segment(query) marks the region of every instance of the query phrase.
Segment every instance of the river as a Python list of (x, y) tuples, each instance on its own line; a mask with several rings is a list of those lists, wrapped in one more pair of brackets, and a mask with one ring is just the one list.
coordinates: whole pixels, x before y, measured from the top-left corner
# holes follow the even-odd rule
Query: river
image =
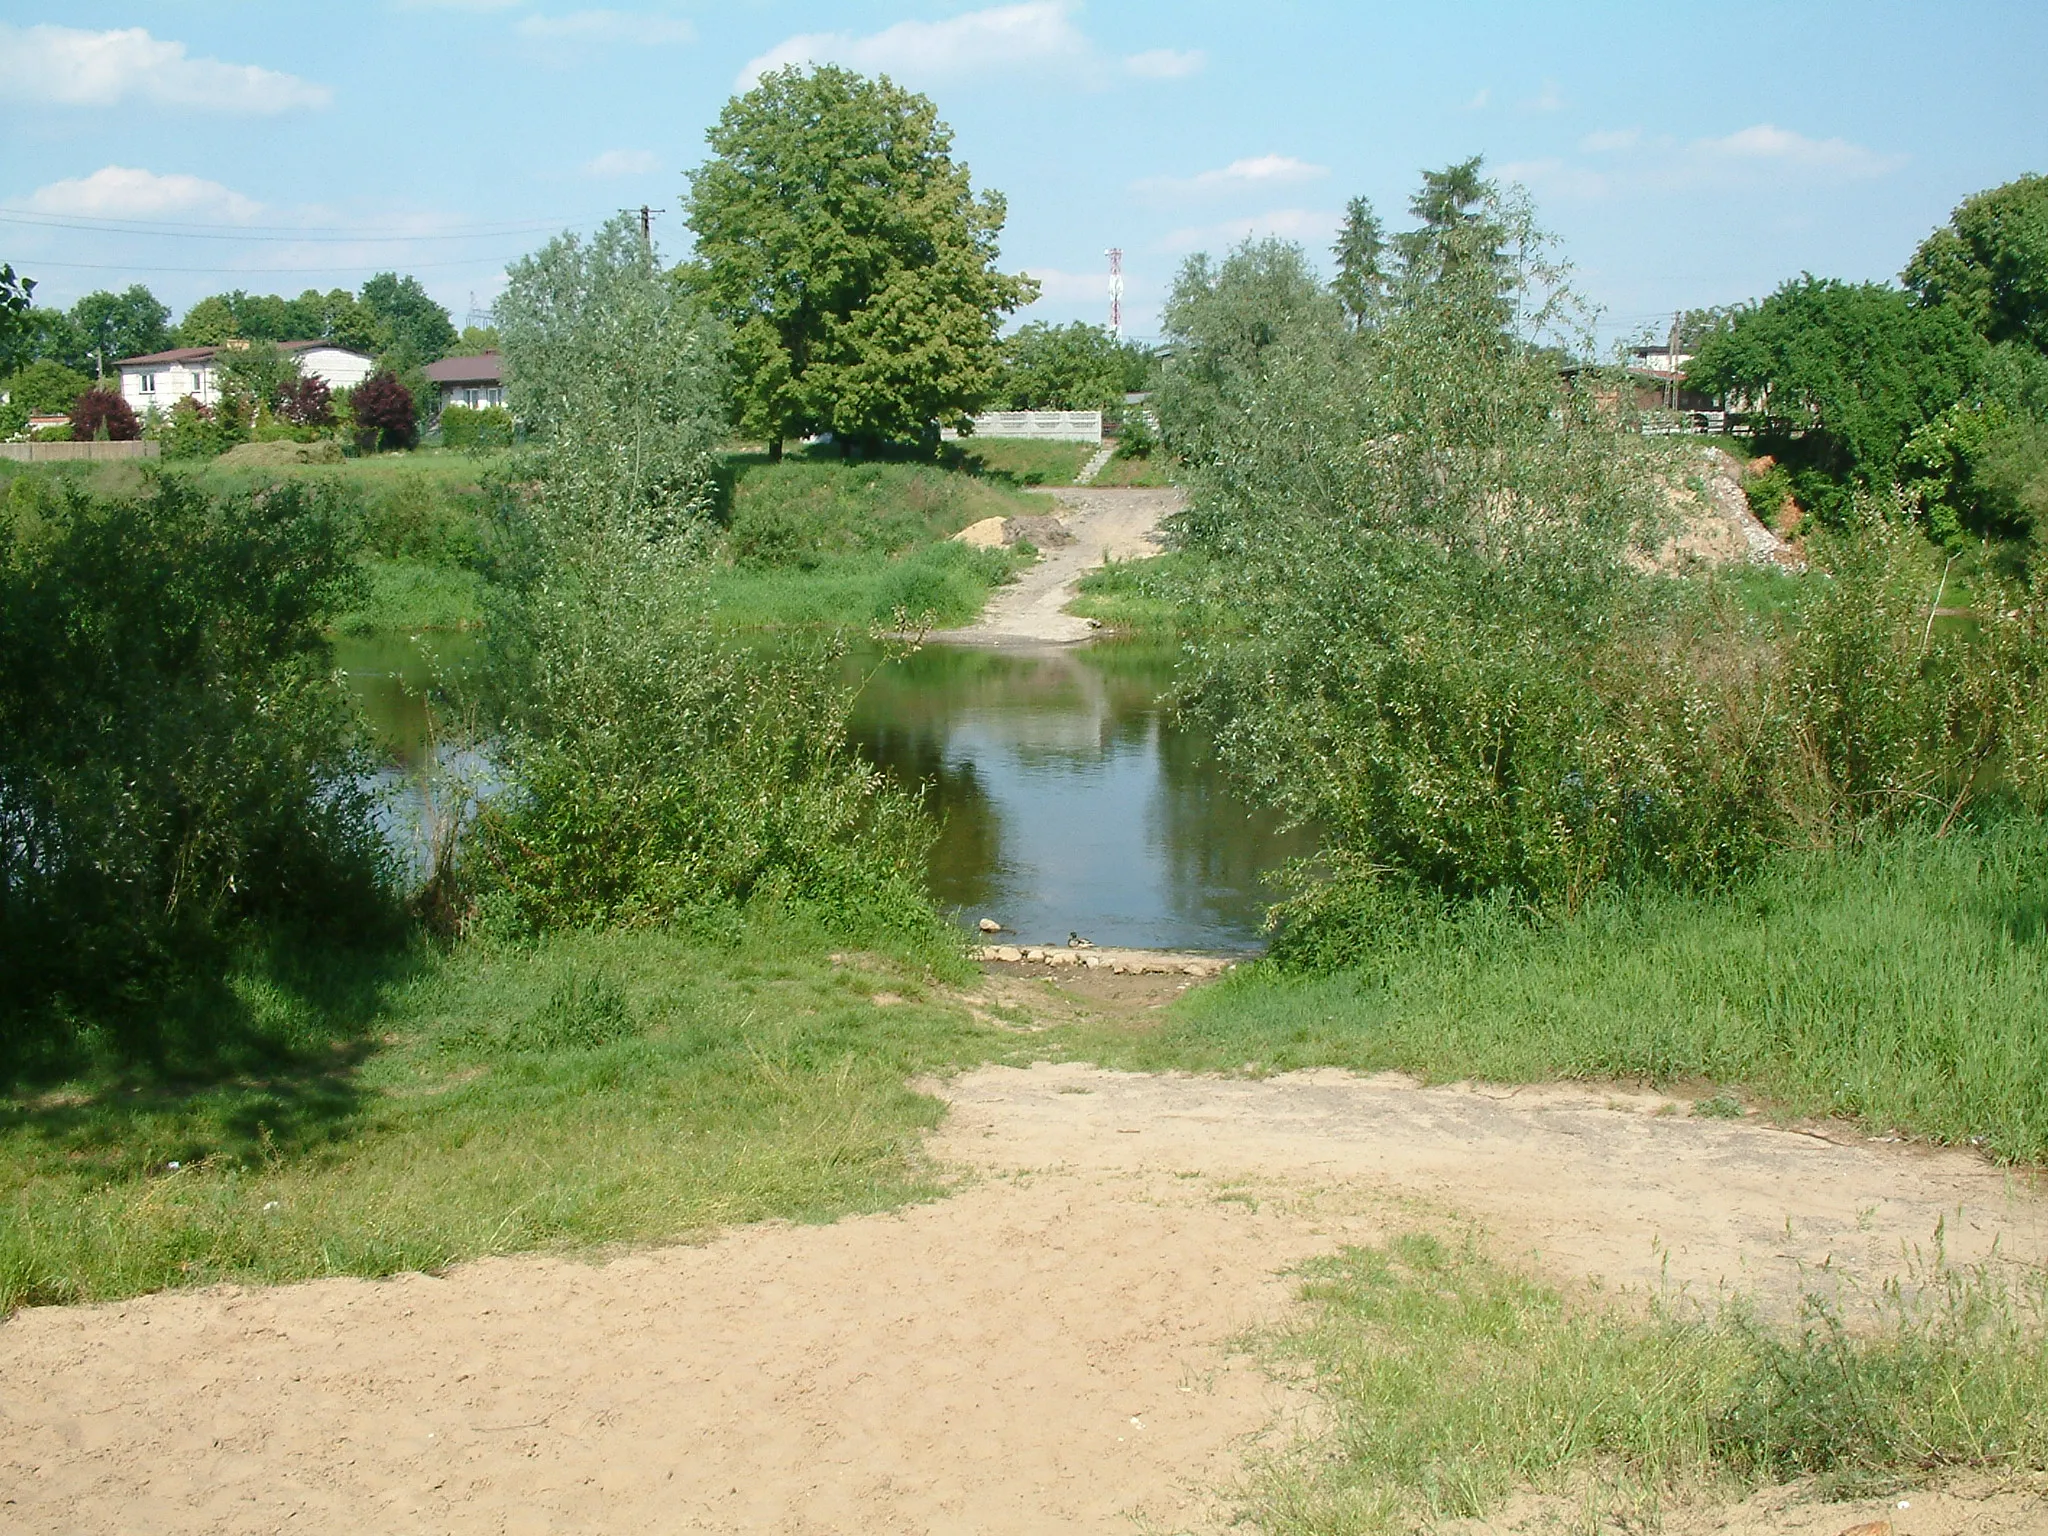
[[(1172, 677), (1173, 651), (1157, 645), (1111, 642), (1035, 652), (930, 645), (898, 661), (856, 657), (851, 664), (872, 671), (849, 726), (855, 748), (906, 786), (919, 787), (942, 824), (928, 874), (933, 895), (965, 923), (990, 916), (1026, 943), (1063, 942), (1073, 933), (1104, 945), (1228, 952), (1254, 948), (1271, 891), (1263, 878), (1286, 859), (1313, 851), (1310, 837), (1282, 832), (1274, 818), (1244, 803), (1223, 779), (1203, 731), (1172, 720), (1160, 700)], [(418, 767), (428, 747), (427, 695), (436, 673), (457, 674), (479, 654), (473, 635), (345, 637), (337, 646), (339, 662), (389, 758), (393, 781)]]

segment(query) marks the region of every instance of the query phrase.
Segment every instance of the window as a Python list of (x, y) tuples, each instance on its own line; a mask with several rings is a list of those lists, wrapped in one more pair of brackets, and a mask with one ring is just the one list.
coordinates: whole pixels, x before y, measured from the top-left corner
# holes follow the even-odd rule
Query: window
[(151, 373), (142, 373), (140, 377), (140, 392), (146, 395), (154, 394), (156, 387), (155, 375)]

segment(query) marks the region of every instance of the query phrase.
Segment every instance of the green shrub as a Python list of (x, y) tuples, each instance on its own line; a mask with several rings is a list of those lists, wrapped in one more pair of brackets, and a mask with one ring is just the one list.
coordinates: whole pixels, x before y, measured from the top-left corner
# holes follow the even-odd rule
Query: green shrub
[(1649, 575), (1640, 552), (1659, 543), (1669, 513), (1646, 496), (1652, 449), (1624, 435), (1587, 388), (1560, 384), (1550, 354), (1527, 345), (1524, 332), (1557, 296), (1538, 279), (1540, 240), (1516, 208), (1481, 191), (1466, 215), (1416, 233), (1411, 262), (1370, 329), (1352, 330), (1296, 252), (1250, 246), (1216, 269), (1191, 263), (1166, 311), (1178, 344), (1158, 397), (1166, 436), (1185, 460), (1194, 496), (1177, 533), (1212, 565), (1231, 626), (1197, 641), (1185, 690), (1231, 768), (1261, 797), (1322, 833), (1327, 860), (1305, 876), (1291, 920), (1344, 927), (1361, 882), (1458, 901), (1493, 895), (1570, 912), (1606, 886), (1719, 887), (1756, 869), (1779, 847), (1827, 845), (1924, 815), (1937, 824), (1987, 800), (2048, 801), (2041, 742), (2048, 725), (2048, 621), (2039, 589), (2002, 589), (1979, 634), (1929, 632), (1933, 579), (1917, 535), (1899, 509), (1859, 501), (1810, 552), (1825, 575), (1796, 623), (1752, 614), (1722, 583)]
[(503, 407), (474, 408), (452, 403), (442, 409), (439, 419), (441, 442), (447, 448), (473, 451), (511, 447), (514, 437), (512, 415)]
[(323, 493), (287, 484), (256, 495), (215, 498), (168, 476), (140, 500), (98, 499), (68, 481), (10, 501), (0, 533), (0, 994), (7, 1008), (57, 1021), (60, 1050), (67, 1020), (117, 1013), (119, 1028), (149, 1032), (149, 1000), (182, 971), (211, 964), (245, 922), (307, 921), (355, 931), (379, 909), (382, 872), (351, 715), (332, 674), (322, 626), (352, 596), (357, 578), (347, 519)]
[(1750, 476), (1744, 482), (1744, 493), (1750, 509), (1759, 520), (1774, 528), (1779, 525), (1787, 500), (1794, 497), (1793, 478), (1783, 465), (1774, 464), (1762, 473)]

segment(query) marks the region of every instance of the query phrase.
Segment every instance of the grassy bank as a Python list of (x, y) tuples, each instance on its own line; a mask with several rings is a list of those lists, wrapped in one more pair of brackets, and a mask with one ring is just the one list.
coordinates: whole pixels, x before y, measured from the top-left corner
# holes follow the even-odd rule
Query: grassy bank
[(1541, 923), (1504, 904), (1422, 910), (1393, 901), (1354, 914), (1361, 949), (1349, 968), (1306, 977), (1266, 963), (1189, 997), (1156, 1032), (1098, 1042), (1104, 1060), (1137, 1068), (1276, 1071), (1315, 1066), (1408, 1071), (1428, 1079), (1689, 1081), (1709, 1084), (1782, 1113), (1851, 1116), (1869, 1128), (1980, 1146), (1997, 1157), (2048, 1161), (2048, 845), (2036, 824), (2020, 822), (1942, 839), (1907, 833), (1851, 854), (1786, 857), (1753, 882), (1720, 896), (1646, 892)]
[(710, 583), (721, 622), (738, 629), (960, 624), (972, 619), (995, 586), (1008, 579), (1024, 557), (999, 551), (973, 550), (952, 541), (950, 535), (983, 519), (1045, 515), (1049, 505), (1005, 478), (925, 463), (889, 462), (851, 463), (825, 453), (770, 463), (760, 455), (734, 458), (731, 518), (722, 540), (722, 560)]
[(638, 931), (563, 936), (528, 945), (467, 944), (452, 953), (250, 956), (223, 986), (182, 1002), (190, 1021), (154, 1070), (132, 1066), (6, 1098), (0, 1119), (0, 1307), (116, 1297), (172, 1286), (430, 1269), (482, 1254), (683, 1237), (727, 1223), (778, 1217), (811, 1221), (897, 1203), (935, 1190), (917, 1147), (940, 1106), (904, 1087), (907, 1077), (1001, 1054), (1007, 1042), (938, 995), (958, 958), (899, 945), (831, 959), (831, 937), (799, 916), (766, 913), (703, 937)]
[(1875, 1320), (1851, 1334), (1826, 1310), (1812, 1310), (1795, 1332), (1762, 1327), (1736, 1311), (1698, 1322), (1578, 1304), (1482, 1256), (1470, 1244), (1416, 1232), (1381, 1248), (1349, 1249), (1305, 1267), (1298, 1320), (1259, 1342), (1278, 1366), (1307, 1374), (1329, 1414), (1328, 1426), (1254, 1470), (1245, 1513), (1259, 1530), (1291, 1536), (1412, 1531), (1491, 1514), (1512, 1491), (1548, 1495), (1575, 1529), (1654, 1529), (1667, 1501), (1725, 1496), (1809, 1476), (1823, 1496), (1907, 1486), (1935, 1468), (2034, 1469), (2048, 1463), (2048, 1421), (2037, 1411), (2048, 1392), (2048, 1289), (2014, 1291), (1984, 1277), (1941, 1271), (1911, 1293), (1886, 1295)]

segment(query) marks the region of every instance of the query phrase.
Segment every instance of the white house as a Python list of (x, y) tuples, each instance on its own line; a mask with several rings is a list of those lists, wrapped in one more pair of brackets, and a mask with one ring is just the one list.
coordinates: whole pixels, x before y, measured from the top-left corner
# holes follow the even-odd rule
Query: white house
[[(188, 396), (209, 407), (217, 402), (220, 394), (217, 367), (221, 354), (247, 344), (230, 342), (221, 345), (180, 348), (119, 360), (122, 394), (140, 417), (153, 407), (164, 413)], [(319, 339), (277, 343), (281, 351), (297, 354), (304, 376), (321, 378), (332, 390), (352, 389), (375, 372), (374, 358)]]

